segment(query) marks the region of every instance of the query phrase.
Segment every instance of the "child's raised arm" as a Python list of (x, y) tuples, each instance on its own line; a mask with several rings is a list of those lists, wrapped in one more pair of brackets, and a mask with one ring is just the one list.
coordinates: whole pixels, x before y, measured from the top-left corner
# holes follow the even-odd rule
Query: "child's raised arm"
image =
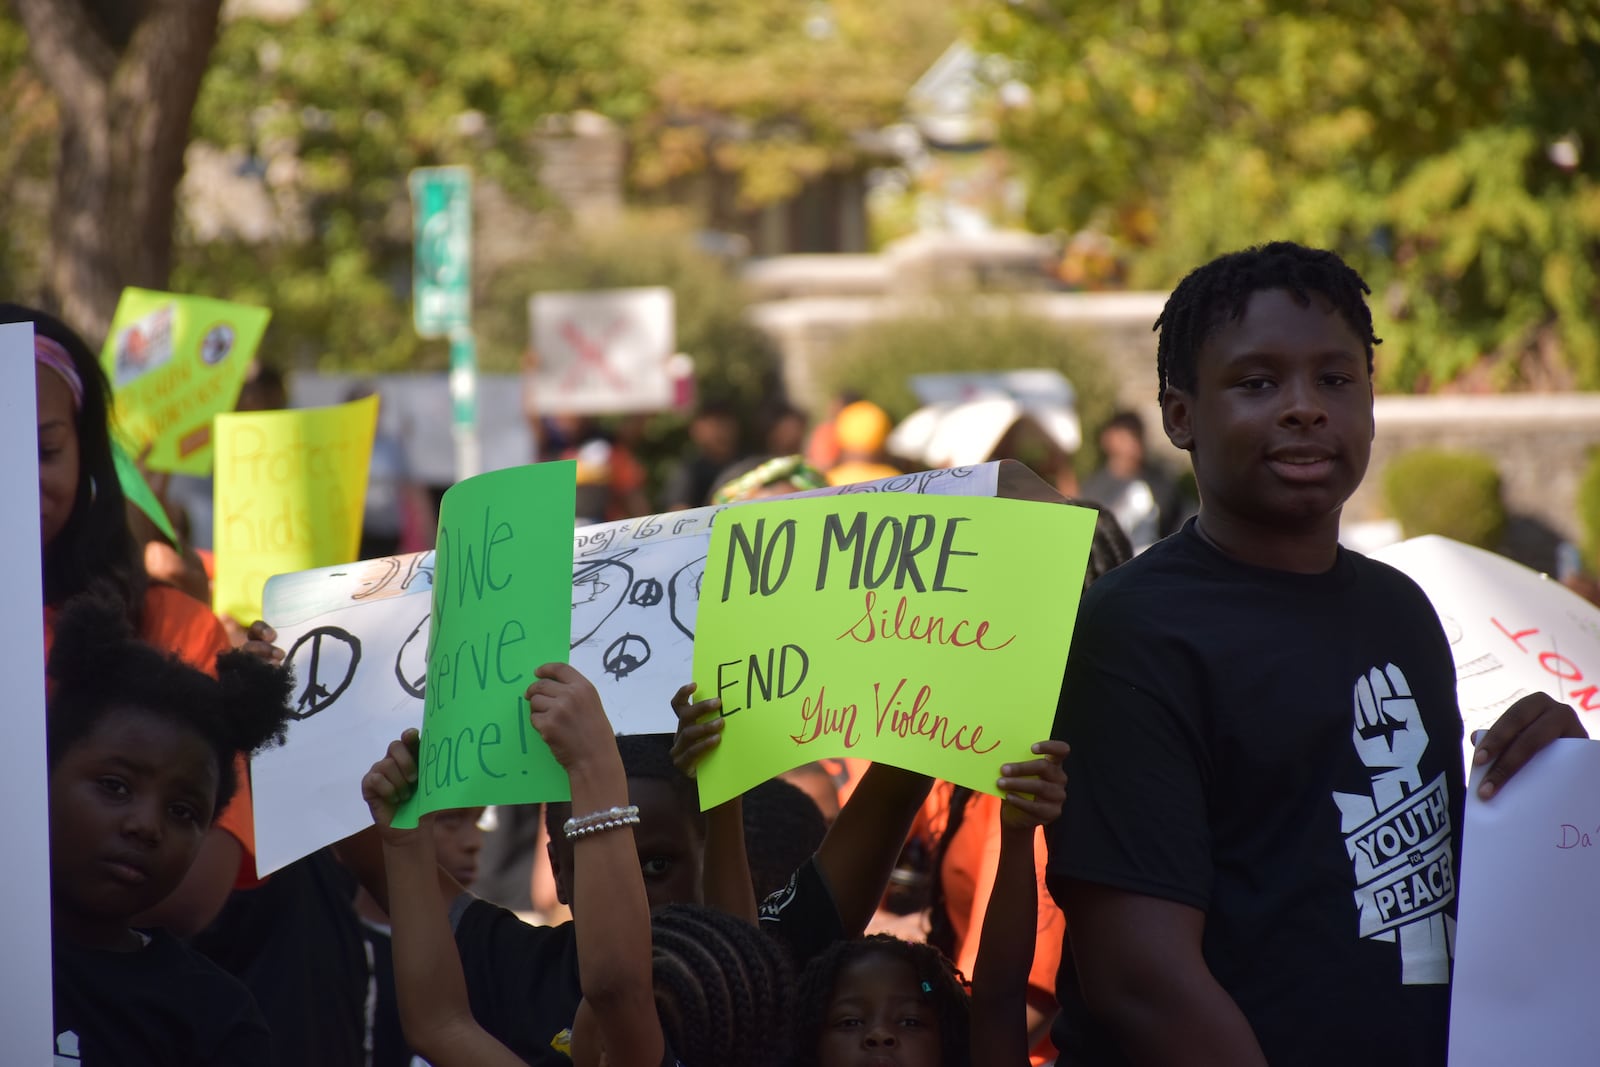
[(875, 912), (919, 810), (931, 790), (934, 780), (926, 775), (881, 763), (871, 763), (819, 846), (815, 859), (818, 869), (830, 889), (845, 937), (860, 937)]
[[(703, 895), (706, 905), (753, 923), (757, 922), (757, 905), (746, 850), (741, 796), (735, 797), (707, 812), (707, 829), (702, 880)], [(691, 681), (674, 694), (671, 703), (678, 722), (671, 753), (674, 764), (688, 777), (694, 777), (700, 760), (720, 742), (724, 721), (719, 715), (701, 723), (701, 717), (720, 711), (722, 702), (716, 698), (691, 703), (697, 685)]]
[(582, 994), (602, 1036), (609, 1067), (660, 1067), (666, 1044), (655, 1008), (651, 958), (652, 940), (648, 903), (631, 827), (639, 822), (637, 808), (629, 806), (627, 780), (610, 725), (594, 686), (570, 664), (554, 663), (539, 667), (527, 692), (532, 724), (569, 775), (573, 815), (563, 830), (574, 845), (574, 917)]
[(471, 1012), (463, 970), (438, 893), (438, 872), (430, 815), (424, 817), (418, 830), (398, 830), (391, 825), (397, 807), (415, 789), (419, 735), (408, 729), (362, 780), (362, 791), (380, 835), (387, 880), (386, 908), (391, 922), (395, 981), (403, 1032), (413, 1049), (437, 1067), (484, 1065), (488, 1067), (512, 1067), (523, 1062), (476, 1024)]
[(975, 1067), (1026, 1067), (1029, 1061), (1029, 1030), (1027, 1016), (1027, 980), (1033, 961), (1037, 931), (1037, 876), (1034, 863), (1034, 836), (1037, 828), (1054, 821), (1060, 815), (1065, 797), (1066, 777), (1061, 765), (1069, 750), (1065, 742), (1050, 739), (1033, 745), (1037, 759), (1003, 766), (996, 786), (1004, 792), (1000, 817), (1000, 854), (994, 885), (985, 912), (972, 979), (971, 1064)]

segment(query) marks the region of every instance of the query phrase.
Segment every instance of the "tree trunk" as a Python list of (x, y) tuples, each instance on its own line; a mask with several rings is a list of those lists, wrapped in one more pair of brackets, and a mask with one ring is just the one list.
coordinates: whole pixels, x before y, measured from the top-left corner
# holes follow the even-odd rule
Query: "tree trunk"
[(216, 36), (221, 0), (12, 0), (28, 35), (31, 59), (59, 101), (60, 151), (45, 290), (47, 301), (95, 347), (104, 338), (123, 286), (165, 287), (171, 270), (177, 186), (182, 176), (192, 111)]

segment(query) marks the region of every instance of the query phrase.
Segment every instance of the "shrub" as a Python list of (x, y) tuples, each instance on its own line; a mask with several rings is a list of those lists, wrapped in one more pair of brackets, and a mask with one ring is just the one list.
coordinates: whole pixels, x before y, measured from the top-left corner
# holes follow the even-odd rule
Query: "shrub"
[(1436, 534), (1485, 549), (1497, 548), (1505, 528), (1507, 516), (1501, 494), (1501, 477), (1492, 459), (1479, 453), (1423, 448), (1404, 453), (1390, 461), (1383, 476), (1386, 504), (1408, 537)]
[(1592, 572), (1600, 565), (1600, 449), (1595, 449), (1590, 455), (1579, 485), (1576, 498), (1576, 507), (1583, 538), (1585, 567)]
[(912, 374), (1045, 369), (1059, 370), (1073, 384), (1084, 441), (1074, 460), (1080, 476), (1090, 473), (1099, 461), (1095, 432), (1116, 409), (1116, 383), (1100, 356), (1077, 337), (1052, 322), (1027, 313), (1007, 302), (979, 305), (968, 297), (946, 297), (928, 308), (899, 318), (880, 320), (849, 334), (817, 369), (818, 395), (831, 396), (850, 389), (876, 402), (898, 421), (918, 407), (908, 379)]

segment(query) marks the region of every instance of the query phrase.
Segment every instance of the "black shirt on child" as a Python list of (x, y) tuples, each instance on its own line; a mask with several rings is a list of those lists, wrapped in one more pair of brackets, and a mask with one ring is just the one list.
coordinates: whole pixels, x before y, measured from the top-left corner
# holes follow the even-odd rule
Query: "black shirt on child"
[(242, 984), (163, 930), (151, 930), (148, 943), (134, 953), (86, 949), (57, 940), (53, 942), (55, 1063), (102, 1067), (265, 1067), (271, 1064), (270, 1035), (252, 997)]
[[(1047, 829), (1049, 886), (1059, 902), (1066, 880), (1079, 880), (1188, 905), (1205, 912), (1203, 955), (1210, 971), (1243, 1011), (1269, 1061), (1308, 1066), (1445, 1064), (1464, 774), (1452, 655), (1437, 617), (1420, 588), (1396, 570), (1341, 548), (1332, 571), (1309, 576), (1259, 568), (1228, 558), (1201, 539), (1192, 524), (1096, 582), (1082, 600), (1053, 735), (1071, 743), (1070, 785), (1062, 818)], [(1084, 1007), (1070, 953), (1064, 950), (1057, 992), (1063, 1008), (1051, 1035), (1066, 1062), (1092, 1067), (1126, 1062)]]
[(576, 939), (572, 922), (552, 927), (529, 925), (507, 910), (463, 892), (451, 906), (451, 918), (474, 1018), (486, 1031), (533, 1067), (571, 1067), (566, 1051), (570, 1028), (581, 1000)]
[(257, 888), (234, 891), (215, 922), (195, 938), (194, 947), (248, 986), (274, 1035), (272, 1063), (280, 1067), (369, 1067), (365, 1049), (367, 1005), (371, 975), (362, 926), (354, 909), (355, 877), (325, 848), (277, 871)]

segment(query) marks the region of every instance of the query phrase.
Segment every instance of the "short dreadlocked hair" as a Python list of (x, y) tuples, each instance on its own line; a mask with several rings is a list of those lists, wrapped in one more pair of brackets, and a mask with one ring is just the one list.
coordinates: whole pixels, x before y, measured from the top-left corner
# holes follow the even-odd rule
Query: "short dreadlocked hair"
[(1188, 392), (1195, 387), (1197, 354), (1208, 338), (1224, 321), (1240, 321), (1251, 296), (1258, 291), (1280, 289), (1288, 291), (1303, 306), (1309, 305), (1312, 292), (1325, 297), (1364, 345), (1370, 376), (1374, 346), (1382, 342), (1374, 334), (1371, 313), (1364, 298), (1372, 292), (1360, 275), (1335, 253), (1280, 241), (1226, 254), (1190, 272), (1173, 291), (1152, 329), (1158, 331), (1158, 402), (1163, 402), (1170, 387)]
[(905, 941), (883, 933), (836, 942), (806, 965), (797, 989), (795, 1051), (791, 1067), (819, 1067), (817, 1054), (840, 973), (859, 960), (882, 954), (909, 964), (928, 1004), (932, 1007), (938, 1021), (942, 1067), (969, 1067), (971, 1060), (970, 1037), (970, 1003), (965, 981), (959, 969), (941, 952), (929, 944)]
[(652, 965), (656, 1007), (666, 1041), (684, 1067), (768, 1067), (782, 1062), (789, 1048), (789, 1021), (794, 979), (784, 947), (750, 923), (709, 908), (675, 903), (652, 915)]
[(215, 754), (218, 782), (211, 819), (221, 812), (236, 790), (235, 754), (248, 754), (282, 741), (289, 718), (293, 677), (289, 670), (269, 665), (252, 654), (234, 650), (217, 656), (215, 678), (134, 637), (118, 599), (99, 587), (68, 602), (57, 623), (47, 670), (51, 685), (48, 702), (47, 755), (52, 770), (66, 752), (89, 736), (103, 719), (121, 709), (135, 709), (166, 719), (201, 738)]

